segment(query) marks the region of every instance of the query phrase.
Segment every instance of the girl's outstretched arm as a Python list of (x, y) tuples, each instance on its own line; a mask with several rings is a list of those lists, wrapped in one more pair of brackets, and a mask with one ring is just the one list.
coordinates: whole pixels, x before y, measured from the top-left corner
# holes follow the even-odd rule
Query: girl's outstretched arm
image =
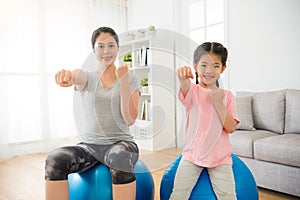
[(192, 73), (192, 71), (191, 67), (187, 66), (183, 66), (183, 67), (177, 69), (177, 75), (180, 83), (180, 87), (184, 95), (185, 95), (190, 88), (191, 82), (190, 78), (192, 78), (193, 80), (194, 77)]

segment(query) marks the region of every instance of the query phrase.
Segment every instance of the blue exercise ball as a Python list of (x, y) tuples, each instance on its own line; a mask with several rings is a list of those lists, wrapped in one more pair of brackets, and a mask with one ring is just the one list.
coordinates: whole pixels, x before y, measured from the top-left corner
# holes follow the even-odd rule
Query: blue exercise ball
[[(236, 156), (232, 154), (234, 179), (235, 177), (236, 190), (237, 200), (258, 200), (258, 192), (255, 180), (251, 172), (245, 164)], [(217, 200), (212, 187), (207, 170), (204, 169), (201, 174), (195, 186), (190, 195), (190, 200), (196, 200), (200, 199), (211, 200)], [(178, 165), (181, 159), (182, 155), (175, 158), (166, 170), (164, 174), (161, 182), (160, 193), (160, 200), (169, 200), (173, 188), (174, 180)]]
[[(90, 169), (84, 172), (78, 173), (73, 173), (68, 175), (69, 191), (69, 200), (112, 200), (112, 178), (108, 167), (101, 164)], [(154, 200), (154, 182), (152, 176), (147, 167), (142, 161), (138, 160), (134, 167), (134, 171), (136, 178), (136, 200)]]

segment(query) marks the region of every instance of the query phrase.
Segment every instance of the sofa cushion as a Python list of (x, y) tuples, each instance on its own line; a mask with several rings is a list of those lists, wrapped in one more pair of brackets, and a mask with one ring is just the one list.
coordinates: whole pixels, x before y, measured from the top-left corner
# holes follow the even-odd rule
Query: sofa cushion
[(268, 131), (260, 130), (250, 131), (242, 130), (238, 130), (233, 133), (229, 135), (230, 141), (232, 145), (232, 153), (236, 154), (238, 156), (246, 157), (250, 158), (254, 158), (253, 147), (253, 142), (258, 139), (273, 136), (277, 136), (278, 134)]
[(243, 97), (236, 97), (236, 106), (237, 112), (240, 122), (237, 126), (237, 129), (240, 130), (255, 130), (253, 121), (252, 112), (252, 96), (247, 96)]
[(284, 129), (285, 107), (285, 90), (279, 90), (281, 91), (261, 92), (237, 92), (237, 96), (252, 96), (253, 98), (253, 115), (254, 127), (257, 129), (269, 130), (278, 133), (283, 133)]
[(286, 92), (286, 106), (285, 125), (285, 133), (300, 133), (300, 90), (290, 89), (289, 88)]
[(254, 158), (260, 160), (282, 164), (298, 167), (300, 167), (300, 134), (284, 134), (276, 136), (258, 139), (259, 140), (254, 141)]

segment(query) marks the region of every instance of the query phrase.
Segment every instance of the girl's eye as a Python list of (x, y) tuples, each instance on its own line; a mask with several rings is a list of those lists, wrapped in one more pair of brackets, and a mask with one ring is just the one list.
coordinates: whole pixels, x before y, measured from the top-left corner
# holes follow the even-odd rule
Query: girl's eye
[(214, 68), (219, 68), (219, 66), (217, 65), (215, 65)]
[(103, 45), (99, 45), (99, 46), (96, 47), (100, 49), (104, 48), (104, 46)]
[(199, 65), (202, 67), (206, 67), (206, 65), (204, 64)]
[(110, 48), (112, 48), (116, 45), (111, 44), (113, 45), (109, 45)]

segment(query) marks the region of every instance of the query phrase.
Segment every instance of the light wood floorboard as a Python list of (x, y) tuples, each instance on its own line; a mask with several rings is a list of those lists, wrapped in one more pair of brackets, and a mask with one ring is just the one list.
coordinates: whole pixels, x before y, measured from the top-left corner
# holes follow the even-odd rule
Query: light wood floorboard
[[(0, 200), (40, 200), (44, 199), (44, 162), (47, 154), (36, 154), (32, 155), (19, 156), (5, 161), (0, 162)], [(181, 149), (171, 149), (158, 152), (153, 152), (141, 151), (140, 159), (144, 162), (152, 173), (155, 184), (155, 200), (159, 200), (159, 196), (160, 182), (163, 175), (165, 169), (168, 165), (177, 155), (181, 153)], [(260, 188), (259, 189), (259, 194), (260, 200), (299, 200), (299, 198), (276, 192)]]

